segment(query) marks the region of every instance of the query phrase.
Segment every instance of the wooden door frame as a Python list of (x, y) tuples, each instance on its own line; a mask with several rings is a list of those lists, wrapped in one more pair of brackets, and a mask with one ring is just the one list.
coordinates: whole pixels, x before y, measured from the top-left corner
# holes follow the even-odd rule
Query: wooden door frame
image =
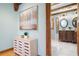
[(77, 47), (78, 57), (79, 55), (79, 3), (77, 3), (77, 8), (78, 6), (77, 11), (78, 15), (77, 22)]
[[(46, 56), (51, 56), (51, 33), (50, 29), (51, 31), (50, 24), (50, 14), (51, 10), (50, 12), (51, 8), (50, 9), (51, 5), (50, 7), (51, 4), (50, 3), (46, 3)], [(78, 57), (79, 55), (79, 36), (78, 38), (79, 34), (79, 29), (78, 31), (79, 27), (79, 21), (78, 23), (79, 17), (79, 3), (77, 4), (78, 6), (77, 10), (78, 14), (77, 25), (77, 47)]]
[(51, 4), (50, 3), (46, 3), (46, 56), (51, 56), (51, 34), (50, 21), (50, 13), (51, 7), (50, 9), (51, 5), (50, 7)]

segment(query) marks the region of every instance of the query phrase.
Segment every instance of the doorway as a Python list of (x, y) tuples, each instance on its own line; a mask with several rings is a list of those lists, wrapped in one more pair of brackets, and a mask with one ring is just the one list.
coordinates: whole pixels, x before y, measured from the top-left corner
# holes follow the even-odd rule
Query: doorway
[(58, 3), (55, 3), (51, 4), (51, 15), (50, 19), (51, 25), (51, 52), (52, 56), (77, 56), (78, 55), (77, 51), (78, 53), (77, 46), (78, 48), (78, 44), (77, 29), (77, 23), (78, 11), (77, 13), (78, 8), (78, 4), (76, 3), (66, 3), (62, 4)]

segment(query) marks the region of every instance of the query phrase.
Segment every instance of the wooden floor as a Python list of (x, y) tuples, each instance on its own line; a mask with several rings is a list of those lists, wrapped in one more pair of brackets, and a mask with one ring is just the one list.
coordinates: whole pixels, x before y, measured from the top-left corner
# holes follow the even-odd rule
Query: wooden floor
[(8, 50), (3, 52), (0, 52), (0, 56), (16, 56), (14, 52), (13, 53), (13, 49)]

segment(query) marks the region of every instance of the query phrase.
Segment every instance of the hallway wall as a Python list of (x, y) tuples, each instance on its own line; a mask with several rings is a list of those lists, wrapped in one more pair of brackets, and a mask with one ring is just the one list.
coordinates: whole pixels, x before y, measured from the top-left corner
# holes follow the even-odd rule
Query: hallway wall
[(9, 3), (9, 4), (4, 3), (6, 4), (1, 3), (3, 4), (0, 4), (0, 51), (2, 51), (9, 48), (12, 48), (13, 44), (13, 40), (15, 37), (18, 29), (17, 25), (18, 27), (17, 21), (18, 17), (17, 16), (18, 13), (14, 11), (13, 6), (14, 5)]
[[(38, 41), (38, 54), (44, 56), (42, 55), (46, 55), (46, 13), (45, 4), (44, 3), (42, 4), (37, 4), (29, 3), (31, 4), (28, 3), (26, 4), (21, 4), (19, 9), (19, 13), (26, 9), (27, 9), (33, 6), (38, 6), (38, 30), (19, 30), (19, 25), (18, 28), (18, 33), (19, 35), (23, 35), (25, 33), (23, 32), (28, 32), (29, 33), (29, 37), (30, 36), (37, 39)], [(19, 22), (19, 20), (17, 21)], [(20, 23), (18, 23), (18, 24), (19, 24)]]

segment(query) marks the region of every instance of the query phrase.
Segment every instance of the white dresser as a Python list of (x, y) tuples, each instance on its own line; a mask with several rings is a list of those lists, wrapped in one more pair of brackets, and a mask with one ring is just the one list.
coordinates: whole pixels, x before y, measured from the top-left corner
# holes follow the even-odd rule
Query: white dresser
[(38, 51), (37, 47), (38, 49), (37, 44), (37, 39), (29, 38), (31, 37), (27, 38), (22, 38), (21, 36), (17, 36), (13, 43), (14, 48), (14, 52), (19, 55), (22, 56), (37, 56), (38, 54), (37, 50)]

